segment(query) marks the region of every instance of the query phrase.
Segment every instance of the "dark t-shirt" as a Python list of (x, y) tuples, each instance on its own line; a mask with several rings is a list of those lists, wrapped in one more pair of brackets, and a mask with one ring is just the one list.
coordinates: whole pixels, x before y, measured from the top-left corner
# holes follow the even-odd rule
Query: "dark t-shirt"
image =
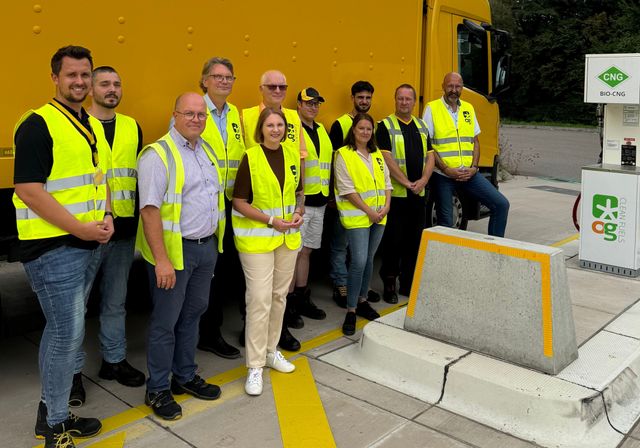
[[(114, 233), (111, 240), (118, 240), (135, 237), (137, 230), (139, 215), (139, 199), (136, 191), (135, 205), (133, 217), (116, 217), (114, 221)], [(115, 135), (116, 120), (114, 119), (105, 121), (100, 120), (103, 126), (105, 134), (105, 137), (110, 147), (112, 147)], [(140, 126), (136, 122), (138, 133), (138, 145), (136, 155), (141, 151), (143, 138)]]
[[(15, 136), (14, 184), (27, 183), (45, 183), (51, 172), (53, 165), (53, 141), (45, 120), (37, 114), (31, 114), (17, 129)], [(97, 241), (84, 241), (72, 235), (62, 235), (64, 236), (31, 240), (20, 240), (18, 255), (20, 262), (26, 262), (34, 260), (49, 251), (65, 245), (92, 250), (98, 246)], [(72, 109), (61, 103), (58, 103), (79, 119), (82, 124), (89, 129), (88, 115), (83, 107), (80, 116)], [(87, 149), (89, 158), (91, 156), (90, 149)]]
[[(422, 175), (424, 168), (423, 146), (421, 137), (418, 129), (413, 119), (408, 125), (401, 120), (398, 121), (404, 139), (407, 174), (407, 178), (412, 182), (418, 180)], [(378, 145), (380, 149), (391, 151), (391, 142), (389, 133), (387, 128), (383, 122), (379, 122), (375, 134)], [(428, 151), (432, 150), (430, 139), (427, 138)]]
[[(311, 139), (314, 146), (318, 152), (318, 157), (321, 158), (321, 153), (323, 148), (320, 147), (320, 143), (317, 128), (318, 130), (319, 126), (315, 121), (313, 124), (313, 128), (308, 127), (305, 123), (301, 123), (303, 127)], [(320, 207), (326, 205), (328, 201), (328, 197), (323, 195), (322, 192), (316, 194), (310, 195), (305, 195), (305, 206)]]
[[(251, 203), (253, 199), (250, 169), (246, 155), (241, 161), (238, 169), (234, 186), (233, 198), (245, 199)], [(285, 176), (284, 168), (285, 168), (284, 154), (281, 146), (276, 150), (271, 150), (261, 145), (271, 169), (278, 180), (281, 190), (283, 189)], [(301, 191), (303, 187), (300, 181), (295, 191)]]

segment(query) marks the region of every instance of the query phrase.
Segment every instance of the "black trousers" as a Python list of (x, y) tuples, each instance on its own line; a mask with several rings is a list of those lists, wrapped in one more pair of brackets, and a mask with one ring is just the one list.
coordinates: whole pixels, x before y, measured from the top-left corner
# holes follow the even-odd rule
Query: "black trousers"
[(232, 221), (231, 217), (232, 207), (231, 202), (225, 198), (225, 211), (226, 217), (225, 232), (223, 240), (223, 253), (219, 254), (214, 274), (211, 283), (208, 308), (200, 320), (200, 336), (205, 339), (210, 335), (215, 335), (223, 324), (223, 308), (226, 300), (232, 300), (238, 304), (240, 315), (245, 316), (245, 278), (233, 237)]
[(421, 236), (426, 223), (426, 207), (425, 198), (408, 193), (407, 198), (392, 197), (390, 209), (387, 219), (386, 227), (381, 244), (382, 252), (382, 262), (380, 274), (383, 280), (390, 277), (399, 277), (400, 289), (410, 289), (412, 283)]

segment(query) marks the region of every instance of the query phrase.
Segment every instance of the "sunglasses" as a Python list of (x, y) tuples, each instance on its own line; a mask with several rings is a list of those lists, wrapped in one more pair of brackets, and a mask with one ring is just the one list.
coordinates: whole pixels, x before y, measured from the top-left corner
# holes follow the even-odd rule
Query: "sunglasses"
[(262, 86), (268, 88), (271, 92), (275, 91), (279, 89), (281, 91), (286, 91), (288, 87), (288, 85), (284, 84), (285, 85), (269, 84), (265, 84)]

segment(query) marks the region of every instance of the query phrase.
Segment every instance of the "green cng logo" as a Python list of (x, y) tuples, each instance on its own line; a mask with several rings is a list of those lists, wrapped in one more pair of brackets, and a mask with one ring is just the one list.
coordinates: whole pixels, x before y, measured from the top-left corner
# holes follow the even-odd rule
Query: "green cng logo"
[(630, 77), (615, 66), (612, 66), (598, 76), (599, 79), (612, 88), (617, 86), (624, 81)]
[(615, 196), (595, 194), (593, 197), (592, 208), (592, 214), (595, 219), (591, 226), (594, 233), (602, 235), (605, 241), (616, 241), (618, 237), (619, 199)]

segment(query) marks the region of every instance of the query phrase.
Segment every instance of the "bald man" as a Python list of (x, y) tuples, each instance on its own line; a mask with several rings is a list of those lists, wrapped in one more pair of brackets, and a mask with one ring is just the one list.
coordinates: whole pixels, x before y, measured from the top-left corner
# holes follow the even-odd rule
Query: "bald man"
[(439, 99), (429, 102), (424, 113), (424, 120), (427, 126), (436, 157), (436, 167), (430, 183), (434, 191), (438, 225), (453, 227), (453, 211), (452, 202), (453, 194), (456, 189), (463, 191), (487, 207), (490, 211), (488, 230), (489, 235), (504, 237), (509, 207), (509, 202), (479, 171), (480, 146), (478, 137), (480, 128), (472, 105), (460, 99), (463, 89), (463, 79), (459, 73), (452, 72), (445, 75), (442, 86), (443, 96)]
[(214, 151), (201, 137), (207, 117), (207, 109), (202, 96), (196, 93), (186, 93), (177, 98), (173, 112), (174, 124), (167, 135), (142, 150), (138, 163), (141, 226), (138, 227), (136, 246), (145, 260), (152, 287), (153, 309), (149, 325), (147, 362), (149, 375), (145, 402), (161, 419), (172, 420), (180, 418), (183, 412), (171, 394), (189, 394), (201, 399), (214, 400), (222, 394), (218, 386), (206, 383), (196, 372), (195, 353), (198, 337), (198, 323), (208, 304), (211, 279), (213, 275), (218, 253), (221, 249), (225, 224), (224, 188)]

